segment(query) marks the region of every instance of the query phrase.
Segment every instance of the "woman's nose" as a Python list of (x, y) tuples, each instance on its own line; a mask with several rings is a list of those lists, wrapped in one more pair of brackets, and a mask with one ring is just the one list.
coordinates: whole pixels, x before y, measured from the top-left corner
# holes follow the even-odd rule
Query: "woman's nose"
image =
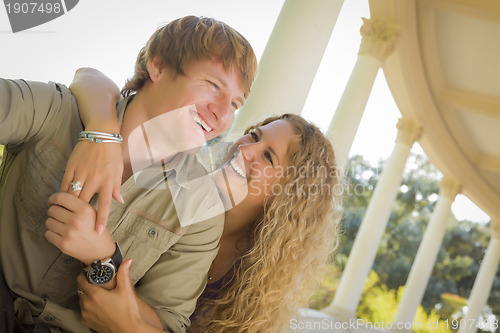
[(241, 153), (245, 160), (250, 161), (254, 161), (257, 154), (262, 145), (261, 144), (260, 142), (252, 142), (248, 143), (245, 143), (239, 146), (239, 149)]

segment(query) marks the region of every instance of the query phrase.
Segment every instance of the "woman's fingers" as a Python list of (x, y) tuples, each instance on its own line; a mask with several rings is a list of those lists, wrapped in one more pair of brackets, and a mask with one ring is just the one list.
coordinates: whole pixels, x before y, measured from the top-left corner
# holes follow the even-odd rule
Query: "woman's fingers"
[(121, 193), (121, 189), (122, 173), (124, 172), (121, 172), (115, 176), (113, 189), (112, 194), (113, 192), (113, 197), (117, 202), (124, 203), (124, 199)]
[(102, 233), (107, 224), (107, 221), (111, 207), (111, 203), (113, 198), (118, 202), (123, 203), (123, 199), (120, 192), (121, 188), (121, 181), (123, 170), (123, 163), (121, 149), (121, 145), (114, 143), (99, 143), (84, 141), (80, 141), (75, 147), (68, 162), (65, 174), (62, 181), (61, 187), (61, 191), (69, 193), (85, 202), (89, 202), (96, 193), (99, 197), (98, 206), (98, 213), (95, 228), (98, 233)]
[(97, 214), (96, 227), (96, 231), (101, 235), (103, 231), (107, 224), (107, 220), (109, 215), (111, 203), (112, 195), (112, 183), (111, 186), (107, 185), (99, 192), (99, 198)]
[(73, 180), (74, 174), (74, 170), (68, 163), (63, 178), (60, 190), (62, 192), (68, 192), (70, 188), (70, 184)]
[(96, 181), (88, 180), (83, 187), (81, 193), (79, 194), (79, 198), (84, 201), (88, 203), (96, 193), (98, 189), (97, 190), (96, 184), (100, 181)]

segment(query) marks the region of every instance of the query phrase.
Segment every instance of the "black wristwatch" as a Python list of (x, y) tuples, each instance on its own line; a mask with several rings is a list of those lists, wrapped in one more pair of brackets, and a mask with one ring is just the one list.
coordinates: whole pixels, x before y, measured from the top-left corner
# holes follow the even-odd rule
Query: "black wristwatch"
[(112, 257), (105, 261), (99, 260), (93, 263), (89, 266), (84, 269), (85, 275), (89, 283), (98, 285), (102, 285), (106, 284), (111, 281), (114, 276), (115, 276), (122, 261), (122, 255), (118, 243), (115, 242), (116, 248), (114, 253)]

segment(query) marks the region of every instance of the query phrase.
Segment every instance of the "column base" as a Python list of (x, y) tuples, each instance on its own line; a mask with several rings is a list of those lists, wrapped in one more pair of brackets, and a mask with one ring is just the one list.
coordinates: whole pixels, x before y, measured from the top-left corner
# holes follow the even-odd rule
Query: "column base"
[(334, 305), (331, 305), (321, 310), (321, 312), (326, 313), (326, 314), (335, 318), (343, 322), (356, 321), (357, 319), (354, 312), (352, 312), (348, 310)]

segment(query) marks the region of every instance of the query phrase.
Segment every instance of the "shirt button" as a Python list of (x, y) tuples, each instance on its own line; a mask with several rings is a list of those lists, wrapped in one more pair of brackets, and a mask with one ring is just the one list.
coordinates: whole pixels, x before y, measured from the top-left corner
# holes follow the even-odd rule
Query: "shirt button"
[(49, 321), (54, 321), (55, 319), (55, 317), (51, 315), (46, 315), (44, 318), (44, 320)]
[(151, 228), (148, 232), (149, 237), (153, 238), (157, 238), (156, 237), (158, 233), (158, 232), (155, 228)]
[(65, 257), (64, 259), (64, 263), (70, 265), (68, 264), (72, 264), (74, 261), (75, 260), (71, 257)]

